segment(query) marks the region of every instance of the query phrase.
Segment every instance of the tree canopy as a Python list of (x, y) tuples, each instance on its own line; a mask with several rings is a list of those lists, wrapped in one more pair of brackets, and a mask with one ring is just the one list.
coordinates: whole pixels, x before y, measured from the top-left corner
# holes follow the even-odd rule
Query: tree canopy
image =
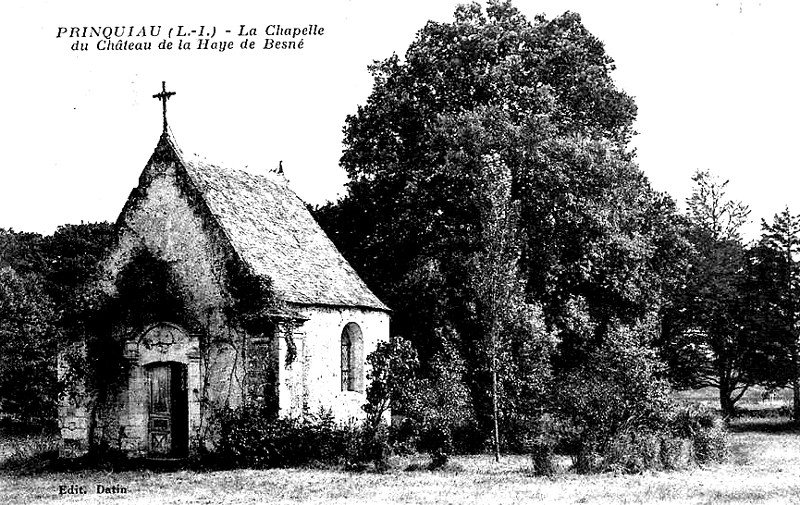
[(427, 23), (402, 58), (394, 55), (369, 67), (375, 83), (367, 102), (345, 121), (345, 149), (341, 162), (350, 177), (349, 194), (339, 202), (318, 209), (316, 214), (339, 248), (395, 311), (394, 328), (419, 344), (429, 344), (421, 333), (449, 322), (473, 321), (469, 301), (476, 297), (466, 280), (464, 264), (481, 247), (482, 219), (477, 194), (486, 181), (481, 175), (484, 157), (493, 156), (511, 171), (511, 197), (520, 212), (515, 227), (519, 241), (519, 266), (526, 293), (544, 304), (546, 318), (557, 323), (566, 304), (576, 297), (585, 297), (594, 317), (603, 320), (637, 318), (658, 302), (674, 253), (682, 247), (676, 228), (674, 204), (669, 198), (653, 191), (628, 150), (636, 109), (633, 99), (615, 86), (611, 74), (615, 66), (599, 40), (585, 29), (578, 14), (568, 12), (550, 21), (538, 16), (532, 23), (508, 2), (494, 1), (484, 10), (476, 4), (458, 6), (453, 23)]
[(787, 206), (783, 211), (775, 215), (771, 223), (761, 220), (762, 236), (750, 253), (750, 283), (748, 289), (753, 308), (748, 327), (756, 352), (751, 366), (753, 378), (772, 387), (790, 383), (794, 391), (794, 419), (800, 419), (800, 264), (797, 259), (800, 252), (800, 215), (793, 215)]
[[(616, 322), (631, 323), (658, 309), (675, 283), (687, 246), (673, 200), (652, 190), (629, 148), (636, 111), (634, 100), (616, 86), (611, 75), (615, 67), (602, 42), (584, 27), (578, 14), (569, 12), (549, 21), (541, 15), (530, 21), (508, 1), (490, 1), (485, 10), (476, 3), (457, 7), (452, 23), (427, 22), (403, 56), (393, 55), (368, 67), (375, 81), (367, 101), (345, 120), (342, 164), (350, 178), (348, 194), (341, 200), (314, 210), (318, 221), (371, 288), (393, 309), (393, 332), (410, 340), (418, 350), (423, 373), (435, 354), (452, 347), (467, 363), (465, 380), (470, 384), (479, 416), (490, 410), (487, 342), (498, 342), (502, 350), (517, 345), (547, 355), (554, 342), (559, 342), (556, 363), (569, 368), (598, 345)], [(502, 218), (504, 232), (498, 234), (498, 220), (487, 219), (486, 188), (496, 184), (490, 167), (501, 167), (507, 174), (509, 215)], [(547, 375), (540, 363), (499, 364), (499, 370), (522, 370)], [(573, 326), (576, 317), (592, 320), (593, 335)], [(502, 281), (503, 290), (475, 280), (482, 275)], [(498, 313), (505, 313), (500, 335), (491, 323)], [(500, 376), (501, 390), (515, 383)], [(514, 240), (498, 248), (496, 238)]]
[(78, 331), (76, 314), (81, 310), (82, 298), (79, 293), (94, 275), (98, 261), (107, 251), (115, 237), (113, 226), (107, 222), (61, 226), (50, 236), (0, 229), (0, 332), (2, 336), (0, 350), (0, 412), (28, 421), (43, 422), (51, 421), (55, 416), (55, 406), (59, 389), (56, 378), (56, 354), (59, 346), (68, 341), (70, 335)]

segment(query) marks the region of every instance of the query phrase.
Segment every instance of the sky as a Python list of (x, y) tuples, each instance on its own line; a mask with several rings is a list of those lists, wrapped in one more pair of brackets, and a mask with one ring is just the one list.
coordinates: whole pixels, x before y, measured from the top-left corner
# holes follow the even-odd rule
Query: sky
[[(368, 98), (373, 83), (366, 65), (404, 51), (428, 20), (450, 22), (457, 0), (313, 0), (244, 2), (156, 1), (122, 2), (33, 0), (4, 2), (0, 8), (0, 66), (3, 70), (0, 98), (0, 146), (4, 155), (0, 172), (0, 227), (49, 234), (60, 224), (115, 220), (156, 144), (162, 128), (161, 104), (151, 96), (161, 90), (161, 82), (177, 94), (168, 101), (169, 125), (181, 149), (225, 166), (263, 173), (282, 163), (291, 187), (308, 203), (321, 204), (345, 193), (346, 173), (338, 166), (344, 121)], [(656, 190), (668, 192), (683, 210), (695, 169), (707, 169), (729, 183), (728, 197), (750, 204), (752, 223), (744, 230), (748, 239), (758, 236), (761, 217), (769, 220), (786, 206), (800, 214), (798, 145), (800, 109), (797, 78), (800, 2), (769, 0), (675, 0), (669, 1), (517, 0), (513, 3), (530, 19), (541, 12), (550, 19), (568, 10), (580, 13), (587, 28), (602, 41), (617, 67), (613, 75), (617, 85), (635, 98), (639, 110), (634, 141), (638, 163)], [(213, 42), (234, 41), (233, 50), (198, 49), (197, 35), (184, 38), (191, 50), (114, 51), (97, 49), (98, 38), (58, 37), (59, 28), (161, 26), (160, 41), (170, 30), (217, 30)], [(304, 36), (304, 49), (262, 50), (267, 26), (324, 28), (324, 34)], [(242, 26), (259, 31), (256, 37), (237, 36)], [(256, 49), (239, 49), (244, 38), (256, 41)], [(74, 42), (88, 42), (88, 51), (72, 51)]]

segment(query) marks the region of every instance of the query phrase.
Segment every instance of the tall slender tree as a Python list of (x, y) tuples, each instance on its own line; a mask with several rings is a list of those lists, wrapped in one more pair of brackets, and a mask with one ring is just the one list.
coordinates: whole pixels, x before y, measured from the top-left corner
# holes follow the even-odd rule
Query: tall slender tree
[(500, 440), (498, 411), (498, 353), (501, 342), (502, 315), (512, 303), (517, 294), (523, 291), (517, 267), (519, 252), (515, 230), (518, 223), (518, 210), (511, 197), (512, 178), (510, 168), (496, 155), (484, 155), (481, 166), (482, 184), (477, 185), (478, 193), (476, 200), (481, 218), (481, 247), (475, 254), (475, 275), (473, 279), (477, 295), (484, 309), (484, 316), (490, 359), (493, 435), (495, 458), (499, 462), (500, 452)]

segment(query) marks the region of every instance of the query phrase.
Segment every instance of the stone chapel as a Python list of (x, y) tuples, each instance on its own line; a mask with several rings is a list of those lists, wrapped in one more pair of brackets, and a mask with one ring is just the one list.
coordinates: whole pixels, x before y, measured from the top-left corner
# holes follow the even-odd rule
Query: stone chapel
[[(212, 408), (234, 408), (245, 402), (271, 401), (278, 416), (298, 416), (324, 408), (343, 421), (364, 416), (361, 406), (365, 403), (366, 357), (380, 341), (389, 339), (389, 309), (373, 294), (324, 233), (301, 200), (278, 174), (257, 175), (213, 165), (181, 153), (166, 123), (166, 101), (173, 93), (165, 90), (153, 96), (163, 101), (164, 127), (159, 140), (117, 220), (118, 242), (103, 264), (103, 290), (114, 291), (114, 279), (137, 251), (144, 250), (169, 264), (172, 272), (190, 301), (189, 310), (201, 328), (190, 329), (171, 319), (153, 321), (124, 338), (125, 379), (122, 388), (103, 410), (103, 419), (91, 425), (84, 392), (78, 387), (63, 397), (59, 410), (63, 457), (81, 455), (89, 445), (89, 436), (132, 456), (184, 457), (213, 440), (207, 431)], [(250, 273), (268, 278), (284, 312), (273, 317), (277, 323), (267, 334), (251, 335), (230, 323), (223, 306), (226, 298), (225, 264), (234, 260)]]

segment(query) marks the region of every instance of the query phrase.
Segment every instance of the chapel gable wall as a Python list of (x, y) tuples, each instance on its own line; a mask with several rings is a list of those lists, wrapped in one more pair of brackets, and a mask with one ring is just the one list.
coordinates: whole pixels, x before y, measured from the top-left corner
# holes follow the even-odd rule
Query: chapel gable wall
[[(191, 411), (198, 418), (190, 420), (194, 430), (190, 438), (206, 440), (211, 426), (208, 407), (223, 406), (235, 407), (241, 403), (244, 396), (243, 382), (244, 378), (243, 351), (245, 336), (235, 332), (227, 326), (223, 310), (223, 293), (225, 262), (231, 255), (219, 232), (198, 209), (198, 202), (193, 202), (188, 189), (177, 173), (177, 163), (155, 161), (148, 165), (142, 178), (147, 185), (136, 189), (133, 205), (128, 204), (120, 221), (121, 231), (118, 245), (104, 265), (107, 272), (105, 290), (113, 292), (116, 277), (138, 248), (144, 247), (169, 264), (187, 298), (187, 315), (196, 323), (200, 333), (192, 333), (192, 328), (186, 328), (196, 343), (192, 348), (198, 359), (196, 367), (190, 367), (193, 384), (197, 385), (190, 393), (199, 407)], [(132, 392), (122, 391), (114, 404), (107, 407), (108, 414), (103, 416), (101, 433), (110, 445), (134, 452), (143, 450), (144, 417), (143, 394), (138, 390), (144, 387), (144, 374), (141, 364), (134, 359), (129, 363)], [(162, 361), (185, 362), (188, 358), (181, 354)], [(136, 345), (135, 337), (127, 344)], [(74, 426), (82, 425), (83, 420), (78, 420)], [(177, 348), (166, 353), (178, 352)]]

